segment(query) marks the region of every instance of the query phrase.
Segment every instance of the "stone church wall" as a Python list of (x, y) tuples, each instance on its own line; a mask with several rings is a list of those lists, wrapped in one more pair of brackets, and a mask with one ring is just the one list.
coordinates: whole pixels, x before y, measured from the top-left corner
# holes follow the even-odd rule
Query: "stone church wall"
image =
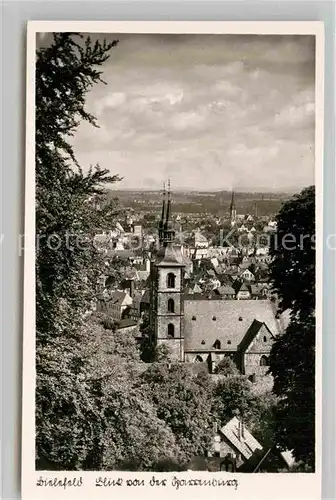
[[(158, 280), (158, 284), (157, 284), (159, 292), (175, 291), (179, 292), (182, 290), (181, 277), (181, 268), (160, 268), (160, 269)], [(169, 273), (171, 273), (175, 275), (175, 288), (173, 289), (167, 287), (167, 278)]]
[[(166, 315), (177, 314), (177, 315), (181, 314), (181, 294), (178, 292), (170, 291), (172, 292), (163, 293), (159, 293), (158, 295), (157, 310), (159, 315), (161, 314)], [(169, 313), (168, 310), (168, 303), (169, 299), (173, 299), (174, 301), (174, 313)]]
[(245, 375), (249, 376), (254, 374), (258, 377), (263, 376), (265, 376), (269, 368), (269, 366), (261, 366), (260, 364), (261, 358), (265, 355), (258, 353), (245, 353), (244, 356), (244, 365), (245, 371), (244, 369)]
[(174, 327), (174, 337), (179, 339), (182, 333), (181, 330), (181, 316), (172, 315), (170, 316), (157, 316), (157, 338), (160, 339), (164, 339), (168, 338), (168, 325), (173, 323)]

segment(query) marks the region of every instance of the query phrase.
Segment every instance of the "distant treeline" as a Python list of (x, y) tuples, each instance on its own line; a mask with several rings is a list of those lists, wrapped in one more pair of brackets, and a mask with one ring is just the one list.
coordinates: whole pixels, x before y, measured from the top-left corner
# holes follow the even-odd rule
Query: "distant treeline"
[[(191, 202), (202, 203), (206, 200), (210, 201), (211, 200), (221, 204), (230, 203), (232, 194), (232, 191), (218, 191), (214, 192), (192, 191), (173, 191), (172, 196), (173, 200), (177, 203)], [(126, 200), (145, 200), (152, 203), (159, 202), (162, 200), (162, 191), (150, 191), (140, 190), (136, 191), (122, 190), (109, 190), (108, 195), (114, 198), (116, 197), (123, 201)], [(268, 192), (235, 192), (235, 198), (236, 202), (242, 200), (251, 200), (255, 201), (260, 200), (288, 200), (292, 195), (292, 193)]]
[[(206, 193), (195, 195), (195, 193), (185, 193), (183, 197), (178, 193), (174, 193), (172, 201), (174, 213), (182, 213), (186, 214), (197, 213), (208, 213), (222, 217), (224, 215), (229, 215), (231, 198), (220, 196), (220, 193), (212, 193), (209, 195)], [(235, 202), (237, 214), (249, 214), (260, 217), (267, 216), (278, 213), (283, 203), (289, 196), (282, 195), (281, 197), (276, 195), (271, 196), (264, 194), (258, 196), (252, 193), (238, 193), (235, 196)], [(156, 197), (154, 193), (146, 192), (141, 192), (133, 193), (131, 197), (129, 192), (120, 192), (110, 191), (111, 197), (117, 197), (122, 205), (126, 206), (133, 209), (137, 212), (142, 211), (159, 213), (162, 201), (162, 195)]]

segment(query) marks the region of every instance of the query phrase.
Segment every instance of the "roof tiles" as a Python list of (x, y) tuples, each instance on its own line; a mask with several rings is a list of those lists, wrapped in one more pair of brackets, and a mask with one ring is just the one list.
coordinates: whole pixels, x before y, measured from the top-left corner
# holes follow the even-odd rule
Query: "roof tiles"
[(266, 300), (262, 301), (252, 300), (237, 301), (235, 300), (194, 300), (194, 296), (185, 296), (184, 309), (184, 327), (185, 351), (202, 350), (208, 351), (214, 349), (213, 345), (216, 340), (219, 340), (221, 345), (220, 350), (229, 351), (236, 351), (254, 321), (264, 323), (273, 335), (280, 333), (280, 327), (278, 322), (275, 318), (275, 313), (271, 302)]

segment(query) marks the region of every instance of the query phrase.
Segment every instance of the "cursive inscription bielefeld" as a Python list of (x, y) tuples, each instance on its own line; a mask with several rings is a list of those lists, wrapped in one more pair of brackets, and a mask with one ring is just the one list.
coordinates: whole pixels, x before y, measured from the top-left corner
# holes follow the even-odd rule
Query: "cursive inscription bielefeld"
[(40, 476), (37, 481), (36, 486), (40, 487), (44, 487), (61, 488), (65, 489), (68, 487), (82, 487), (83, 485), (83, 480), (82, 476), (70, 478), (66, 477), (61, 478), (57, 477), (51, 478), (47, 478)]

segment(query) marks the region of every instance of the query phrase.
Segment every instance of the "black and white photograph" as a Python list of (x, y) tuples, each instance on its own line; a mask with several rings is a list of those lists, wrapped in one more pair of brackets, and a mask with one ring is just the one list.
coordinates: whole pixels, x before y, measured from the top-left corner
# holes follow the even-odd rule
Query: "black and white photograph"
[(272, 477), (292, 473), (309, 477), (316, 473), (318, 456), (317, 339), (321, 332), (317, 316), (316, 197), (316, 156), (317, 70), (315, 33), (169, 33), (88, 30), (36, 30), (34, 54), (34, 174), (34, 286), (31, 293), (34, 303), (34, 337), (25, 331), (25, 339), (34, 355), (34, 384), (29, 396), (34, 407), (34, 464), (37, 486), (45, 486), (62, 470), (70, 479), (76, 472), (99, 471), (95, 486), (102, 486), (111, 471), (138, 473), (150, 472), (153, 478), (163, 473), (175, 478), (175, 491), (193, 481), (216, 481), (217, 496), (230, 496), (237, 487), (237, 477), (272, 473)]

